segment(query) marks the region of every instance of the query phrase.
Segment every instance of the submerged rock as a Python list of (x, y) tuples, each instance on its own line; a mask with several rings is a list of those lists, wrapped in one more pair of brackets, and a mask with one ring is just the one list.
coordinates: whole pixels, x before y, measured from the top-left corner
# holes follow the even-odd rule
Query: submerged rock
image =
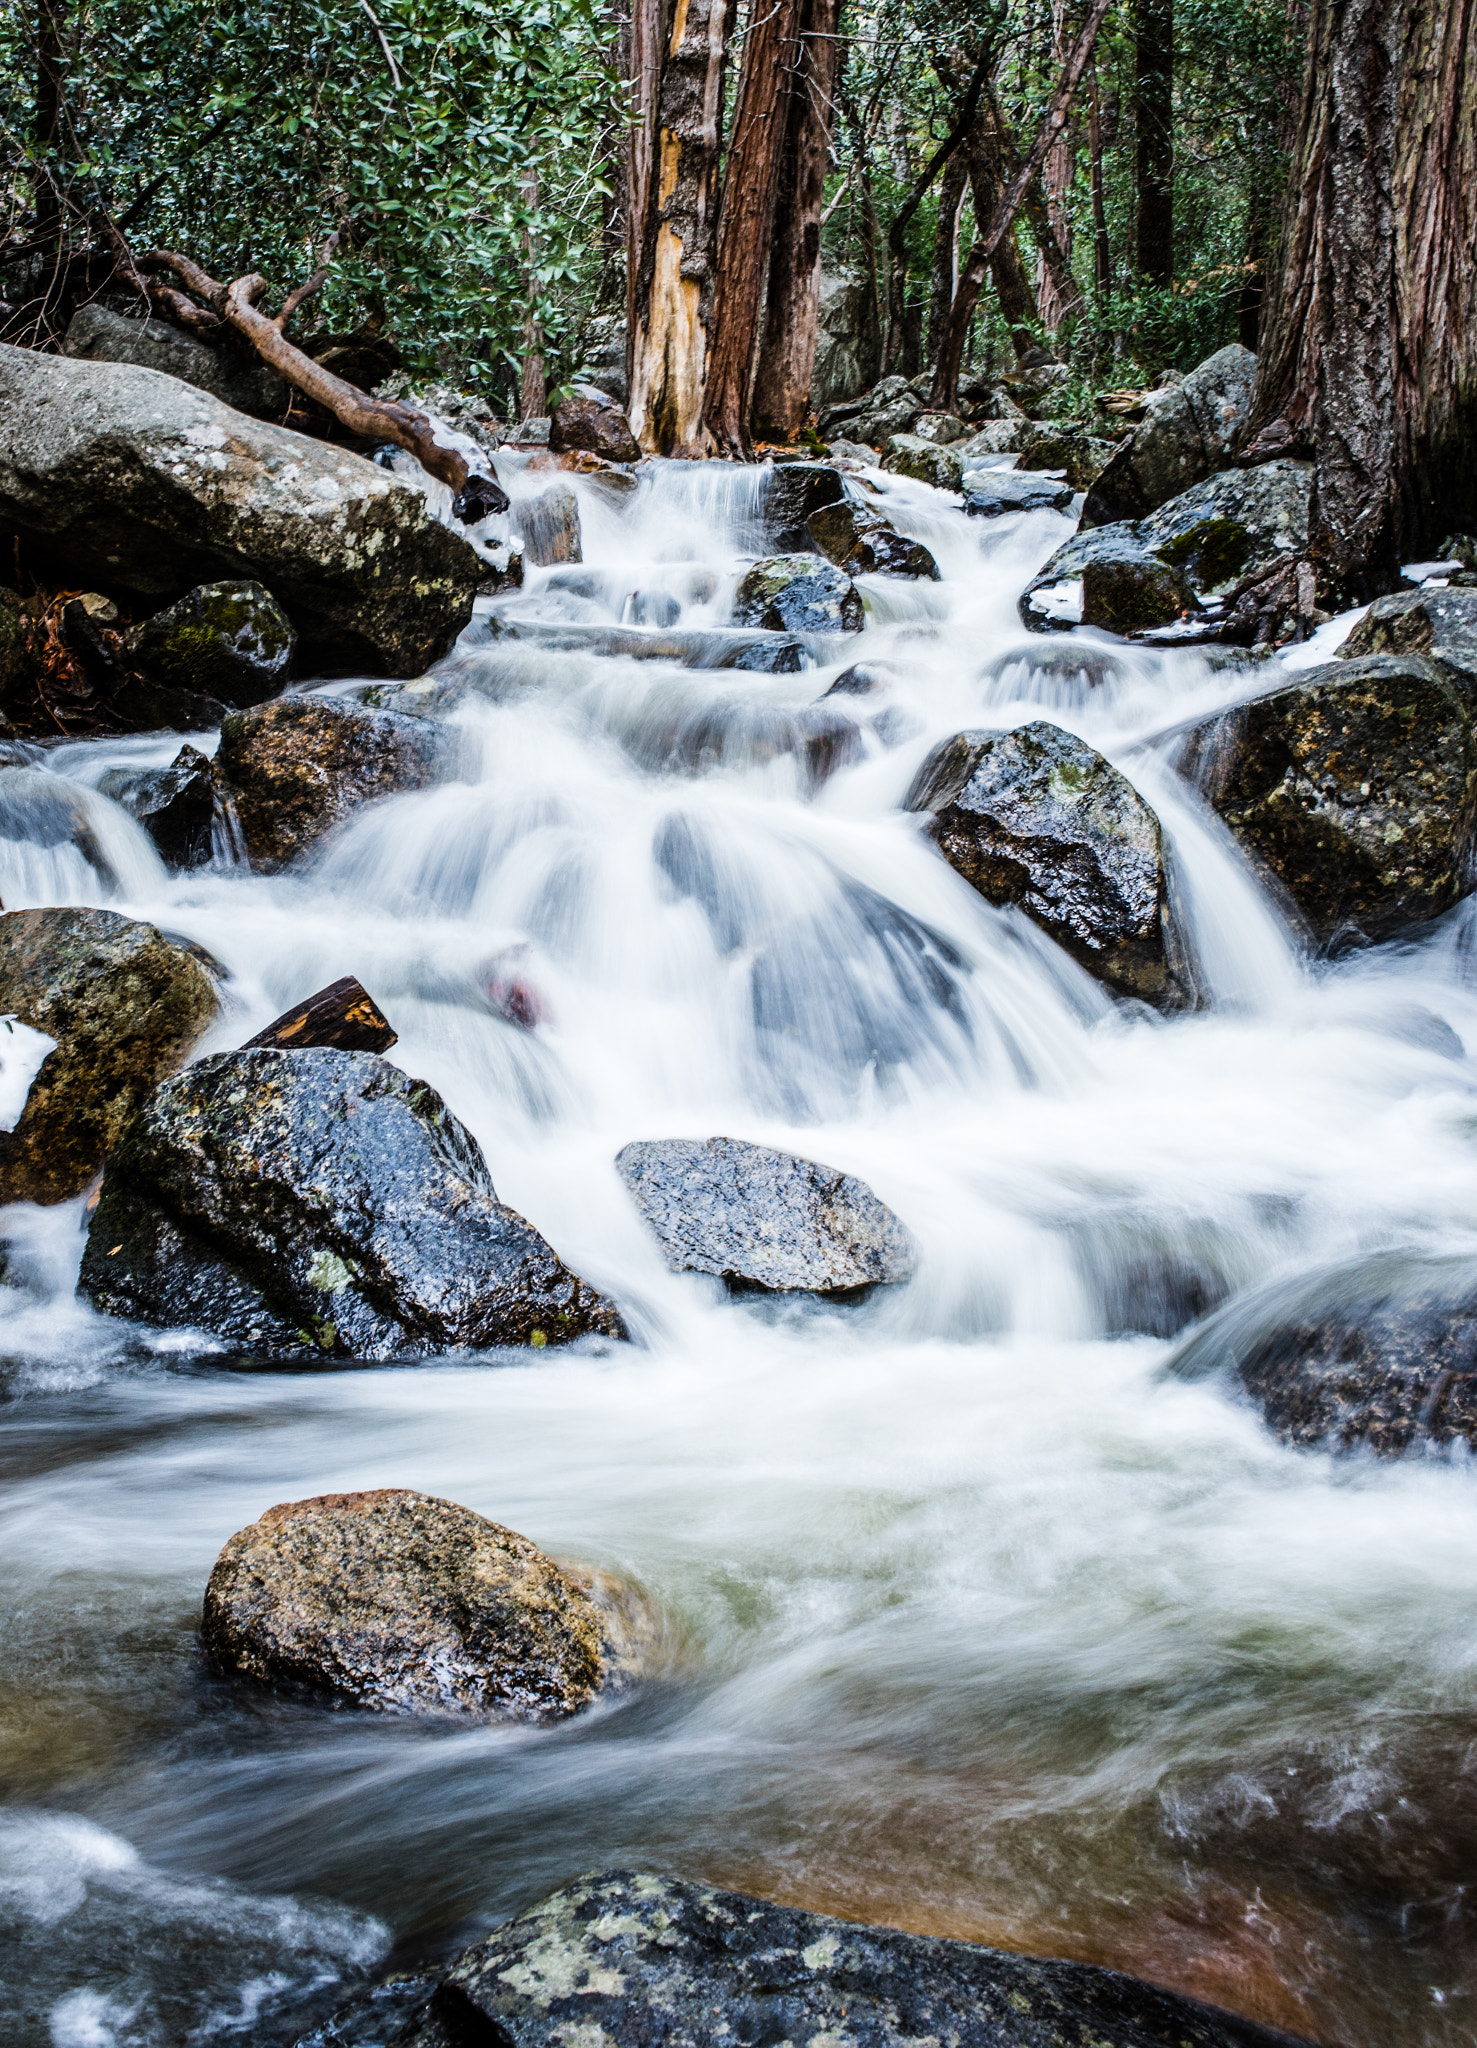
[(942, 446), (913, 434), (895, 433), (888, 439), (881, 466), (889, 471), (952, 493), (960, 489), (964, 465), (959, 447)]
[(1477, 1302), (1459, 1306), (1385, 1302), (1289, 1323), (1263, 1336), (1238, 1362), (1241, 1381), (1279, 1437), (1298, 1446), (1346, 1450), (1363, 1447), (1382, 1457), (1398, 1456), (1417, 1446), (1462, 1442), (1477, 1447)]
[(232, 1346), (267, 1355), (318, 1353), (377, 1361), (463, 1349), (564, 1343), (588, 1332), (625, 1334), (615, 1305), (577, 1279), (522, 1217), (498, 1201), (479, 1146), (433, 1089), (368, 1053), (319, 1048), (304, 1051), (248, 1050), (207, 1057), (157, 1090), (109, 1164), (83, 1259), (81, 1289), (100, 1311), (160, 1325), (195, 1327)]
[(1089, 491), (1083, 514), (1084, 525), (1096, 526), (1115, 521), (1138, 519), (1212, 474), (1228, 468), (1233, 445), (1248, 412), (1255, 375), (1255, 355), (1243, 346), (1231, 345), (1214, 353), (1180, 382), (1155, 395), (1150, 415), (1102, 470)]
[(227, 1542), (213, 1567), (204, 1603), (201, 1640), (217, 1666), (266, 1683), (317, 1692), (375, 1710), (461, 1712), (534, 1721), (560, 1720), (588, 1705), (600, 1691), (612, 1653), (605, 1614), (583, 1587), (525, 1538), (459, 1505), (409, 1489), (384, 1489), (301, 1500), (273, 1507)]
[(969, 470), (962, 479), (965, 512), (974, 517), (993, 517), (1011, 513), (1040, 510), (1069, 511), (1074, 493), (1071, 484), (1061, 479), (1020, 470), (988, 469)]
[(863, 601), (849, 577), (819, 554), (794, 554), (762, 560), (754, 564), (740, 581), (734, 598), (734, 623), (792, 633), (862, 630), (864, 623)]
[(114, 797), (143, 825), (171, 871), (180, 873), (204, 864), (211, 858), (215, 802), (215, 787), (211, 761), (197, 749), (185, 744), (169, 766), (137, 775), (124, 771), (111, 771), (99, 781), (100, 793)]
[(717, 2048), (717, 2044), (775, 2044), (775, 2048), (1079, 2048), (1289, 2048), (1289, 2038), (1112, 1971), (847, 1922), (671, 1877), (620, 1871), (579, 1879), (509, 1921), (463, 1954), (440, 1982), (422, 2016), (396, 2038), (403, 2048), (445, 2048), (451, 2042), (537, 2048), (588, 2043), (594, 2048)]
[(947, 861), (991, 903), (1017, 906), (1087, 970), (1120, 993), (1159, 1003), (1178, 993), (1170, 956), (1167, 894), (1160, 826), (1154, 813), (1123, 776), (1085, 742), (1044, 721), (1007, 733), (963, 732), (942, 744), (926, 759), (904, 803), (907, 809), (931, 812), (933, 836)]
[(314, 669), (416, 677), (446, 650), (468, 620), (484, 565), (467, 541), (431, 517), (423, 492), (356, 454), (250, 418), (172, 377), (131, 365), (75, 361), (0, 344), (0, 520), (16, 528), (38, 562), (73, 587), (98, 585), (164, 601), (217, 578), (257, 580), (273, 592), (301, 635), (305, 663)]
[(880, 573), (920, 579), (939, 580), (937, 564), (926, 546), (901, 534), (879, 514), (848, 498), (822, 508), (812, 515), (807, 529), (811, 545), (849, 574)]
[(131, 661), (164, 685), (243, 709), (277, 695), (288, 680), (297, 640), (292, 624), (271, 594), (255, 581), (203, 584), (129, 634), (128, 651)]
[(1277, 879), (1321, 942), (1348, 926), (1374, 940), (1445, 911), (1470, 890), (1477, 770), (1471, 697), (1421, 655), (1376, 654), (1328, 663), (1303, 674), (1291, 685), (1220, 715), (1189, 734), (1187, 767), (1201, 782), (1212, 805), (1240, 841)]
[(736, 1289), (844, 1294), (873, 1284), (902, 1282), (912, 1275), (916, 1251), (904, 1226), (864, 1183), (827, 1166), (763, 1146), (725, 1138), (704, 1141), (678, 1139), (629, 1143), (617, 1156), (616, 1165), (673, 1270), (716, 1274)]
[(632, 432), (627, 416), (614, 401), (602, 394), (572, 394), (560, 401), (551, 414), (549, 446), (553, 452), (588, 451), (608, 461), (623, 464), (639, 462), (642, 452)]
[(783, 463), (773, 467), (765, 490), (762, 513), (766, 542), (778, 555), (802, 551), (813, 545), (808, 536), (808, 521), (820, 508), (841, 502), (845, 494), (842, 474), (826, 463)]
[(431, 720), (389, 711), (365, 710), (330, 696), (293, 696), (229, 716), (223, 723), (215, 770), (221, 794), (232, 805), (253, 866), (271, 873), (308, 850), (356, 810), (380, 797), (430, 786), (446, 772), (452, 756), (450, 734)]
[(214, 982), (191, 951), (153, 927), (105, 910), (49, 907), (0, 915), (0, 1015), (11, 1014), (58, 1042), (37, 1073), (13, 1132), (0, 1134), (0, 1204), (22, 1200), (56, 1204), (84, 1190), (156, 1086), (177, 1067), (217, 1012)]

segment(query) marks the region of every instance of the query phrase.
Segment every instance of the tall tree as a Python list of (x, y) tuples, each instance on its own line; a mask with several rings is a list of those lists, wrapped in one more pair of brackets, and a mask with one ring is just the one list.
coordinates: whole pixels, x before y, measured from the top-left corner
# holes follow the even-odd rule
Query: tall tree
[[(668, 15), (664, 0), (634, 0), (632, 32), (634, 88), (631, 188), (632, 288), (628, 345), (631, 423), (644, 448), (667, 456), (705, 453), (702, 412), (713, 310), (714, 259), (727, 0), (676, 0)], [(651, 136), (649, 162), (639, 161), (645, 134)]]
[(1477, 523), (1477, 0), (1312, 0), (1304, 91), (1284, 221), (1281, 263), (1266, 309), (1245, 461), (1306, 450), (1315, 462), (1310, 548), (1330, 595), (1366, 596), (1393, 585), (1400, 561), (1442, 539), (1444, 529)]
[(1141, 276), (1152, 285), (1168, 286), (1174, 277), (1173, 167), (1174, 0), (1133, 0), (1132, 21), (1135, 45), (1136, 213), (1136, 266)]
[(936, 352), (957, 283), (958, 271), (958, 243), (961, 213), (968, 190), (968, 171), (965, 153), (961, 148), (950, 158), (942, 177), (935, 229), (926, 342), (930, 359)]
[(776, 201), (765, 318), (752, 410), (756, 430), (777, 441), (792, 441), (804, 423), (816, 353), (821, 283), (821, 223), (839, 57), (839, 0), (804, 0), (800, 52), (790, 79), (785, 142)]
[[(1068, 198), (1075, 173), (1076, 141), (1073, 122), (1066, 123), (1048, 151), (1043, 166), (1044, 210), (1061, 263), (1052, 262), (1044, 246), (1039, 253), (1037, 296), (1039, 317), (1046, 331), (1054, 337), (1065, 316), (1080, 304), (1080, 297), (1063, 299), (1062, 272), (1069, 280), (1073, 233)], [(1067, 0), (1052, 0), (1052, 30), (1053, 54), (1058, 64), (1065, 62), (1071, 39), (1068, 20)]]

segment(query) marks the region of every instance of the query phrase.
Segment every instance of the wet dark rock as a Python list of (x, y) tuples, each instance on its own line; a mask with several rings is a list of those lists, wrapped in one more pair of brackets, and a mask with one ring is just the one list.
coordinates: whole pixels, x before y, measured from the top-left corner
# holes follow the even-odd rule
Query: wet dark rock
[(158, 317), (143, 320), (125, 317), (99, 304), (83, 305), (71, 319), (63, 345), (64, 356), (89, 362), (128, 364), (162, 372), (201, 390), (235, 410), (263, 419), (282, 419), (293, 397), (289, 388), (256, 354), (227, 337), (217, 346), (204, 343)]
[(1083, 741), (1044, 721), (1008, 733), (964, 732), (939, 746), (925, 761), (904, 803), (907, 809), (932, 812), (934, 838), (948, 863), (994, 905), (1016, 905), (1087, 970), (1120, 993), (1160, 1003), (1179, 993), (1172, 963), (1162, 844), (1158, 818), (1122, 775)]
[(109, 1163), (82, 1263), (81, 1290), (101, 1311), (158, 1325), (193, 1327), (244, 1351), (276, 1356), (324, 1354), (376, 1361), (496, 1346), (559, 1344), (592, 1332), (615, 1337), (625, 1334), (614, 1305), (570, 1273), (528, 1222), (498, 1201), (479, 1146), (434, 1090), (368, 1053), (319, 1048), (300, 1052), (245, 1050), (208, 1057), (159, 1087)]
[(819, 554), (794, 554), (765, 559), (755, 563), (738, 583), (733, 610), (734, 623), (793, 633), (863, 630), (864, 620), (862, 600), (850, 578)]
[(256, 582), (203, 584), (129, 634), (128, 655), (136, 665), (165, 685), (244, 709), (278, 694), (288, 679), (297, 639), (290, 621), (270, 593)]
[(24, 702), (28, 705), (36, 672), (36, 666), (27, 619), (19, 593), (0, 585), (0, 720), (7, 720)]
[(432, 721), (389, 711), (367, 711), (333, 697), (293, 696), (229, 715), (222, 726), (215, 771), (221, 796), (232, 805), (253, 866), (270, 873), (304, 853), (357, 809), (385, 795), (427, 787), (447, 772), (452, 756), (450, 734)]
[(1381, 653), (1425, 655), (1437, 665), (1455, 687), (1477, 695), (1477, 590), (1446, 588), (1397, 593), (1378, 599), (1351, 631), (1338, 652), (1343, 659)]
[(50, 907), (0, 915), (0, 1015), (11, 1014), (58, 1042), (37, 1073), (13, 1132), (0, 1135), (0, 1204), (21, 1200), (54, 1203), (72, 1198), (88, 1185), (153, 1090), (183, 1059), (217, 1012), (215, 983), (189, 949), (148, 925), (105, 910)]
[(1023, 683), (1046, 677), (1056, 686), (1074, 686), (1083, 694), (1124, 678), (1125, 662), (1110, 648), (1076, 635), (1032, 643), (1027, 647), (999, 656), (985, 667), (982, 678), (993, 682), (1011, 676)]
[(1373, 940), (1442, 913), (1469, 891), (1477, 786), (1471, 696), (1422, 655), (1377, 654), (1331, 662), (1301, 675), (1295, 683), (1225, 713), (1190, 733), (1186, 765), (1235, 836), (1280, 883), (1320, 941), (1352, 927)]
[(1083, 514), (1085, 526), (1139, 518), (1231, 463), (1234, 443), (1247, 416), (1255, 374), (1255, 355), (1237, 344), (1217, 351), (1177, 384), (1156, 395), (1148, 417), (1102, 471), (1089, 491)]
[(356, 977), (343, 977), (288, 1009), (245, 1043), (242, 1049), (267, 1048), (294, 1052), (324, 1046), (345, 1050), (383, 1054), (398, 1042), (398, 1035)]
[(1015, 470), (986, 468), (967, 472), (962, 479), (965, 512), (971, 516), (992, 517), (1010, 513), (1041, 510), (1069, 511), (1074, 493), (1071, 484), (1061, 479)]
[(1083, 565), (1082, 621), (1125, 636), (1162, 627), (1187, 613), (1197, 612), (1202, 608), (1186, 575), (1147, 550), (1126, 545), (1120, 552), (1101, 555)]
[(909, 1279), (917, 1258), (911, 1238), (897, 1218), (860, 1180), (818, 1163), (744, 1141), (714, 1137), (705, 1141), (679, 1139), (628, 1143), (615, 1162), (672, 1270), (717, 1274), (735, 1289), (846, 1294), (871, 1285)]
[(939, 580), (939, 570), (931, 553), (922, 543), (900, 534), (884, 517), (848, 497), (814, 512), (807, 526), (810, 544), (849, 574), (880, 573), (920, 579)]
[(568, 483), (555, 479), (532, 495), (515, 500), (511, 515), (512, 523), (523, 544), (523, 555), (527, 564), (538, 567), (582, 562), (582, 539), (577, 495)]
[(771, 674), (790, 674), (803, 672), (809, 663), (804, 643), (792, 637), (776, 635), (763, 640), (752, 640), (724, 654), (713, 663), (714, 669)]
[(524, 556), (521, 544), (510, 542), (492, 548), (483, 558), (483, 575), (478, 587), (478, 596), (497, 596), (521, 589), (524, 583)]
[(566, 396), (551, 413), (549, 448), (556, 452), (585, 450), (616, 463), (635, 463), (641, 459), (641, 451), (624, 412), (608, 396), (590, 394)]
[(398, 2038), (404, 2048), (449, 2048), (452, 2043), (525, 2048), (589, 2042), (606, 2048), (714, 2048), (717, 2043), (782, 2044), (796, 2048), (1060, 2048), (1289, 2048), (1289, 2038), (1112, 1971), (846, 1922), (671, 1877), (620, 1871), (579, 1879), (520, 1914), (464, 1953), (445, 1975), (424, 2014)]
[(856, 663), (843, 671), (824, 694), (823, 699), (835, 696), (869, 696), (883, 691), (900, 678), (900, 671), (888, 664), (868, 663)]
[(767, 544), (779, 554), (798, 552), (810, 546), (807, 529), (810, 517), (822, 507), (840, 502), (845, 495), (842, 474), (829, 464), (798, 462), (776, 465), (771, 472), (763, 500), (762, 517)]
[(894, 433), (887, 441), (881, 466), (891, 472), (951, 492), (960, 490), (963, 472), (963, 460), (957, 447), (944, 447), (912, 434)]
[(1278, 1436), (1298, 1446), (1343, 1450), (1364, 1448), (1384, 1457), (1398, 1456), (1417, 1446), (1463, 1442), (1477, 1447), (1477, 1302), (1457, 1308), (1428, 1304), (1381, 1303), (1286, 1325), (1263, 1337), (1239, 1362), (1240, 1379)]
[(611, 1655), (605, 1614), (586, 1589), (524, 1537), (450, 1501), (399, 1488), (318, 1497), (274, 1506), (226, 1542), (211, 1572), (202, 1616), (201, 1641), (218, 1668), (276, 1686), (305, 1690), (378, 1711), (467, 1713), (538, 1722), (560, 1720), (589, 1705), (600, 1691)]
[(0, 345), (0, 525), (17, 531), (34, 561), (60, 582), (168, 601), (207, 581), (249, 578), (271, 590), (301, 635), (304, 664), (313, 669), (415, 677), (448, 648), (469, 618), (483, 564), (467, 542), (431, 516), (422, 492), (356, 454), (247, 417), (185, 383), (132, 365), (83, 362)]
[(136, 776), (126, 771), (110, 771), (99, 783), (100, 792), (114, 797), (142, 824), (172, 872), (181, 872), (203, 865), (211, 859), (215, 801), (215, 784), (210, 760), (195, 748), (185, 744), (169, 766)]
[(1116, 443), (1095, 436), (1078, 426), (1048, 427), (1034, 425), (1020, 452), (1020, 468), (1024, 471), (1055, 471), (1062, 473), (1074, 492), (1088, 490), (1115, 452)]

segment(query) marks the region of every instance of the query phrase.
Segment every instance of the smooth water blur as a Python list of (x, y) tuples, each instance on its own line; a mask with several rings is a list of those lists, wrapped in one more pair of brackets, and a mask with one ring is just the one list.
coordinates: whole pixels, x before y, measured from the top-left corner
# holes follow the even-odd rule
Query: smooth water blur
[[(744, 555), (759, 548), (756, 471), (671, 463), (619, 503), (578, 477), (586, 556), (489, 607), (424, 683), (332, 688), (451, 719), (463, 736), (458, 780), (366, 811), (293, 876), (254, 877), (232, 859), (172, 881), (99, 778), (171, 758), (174, 739), (74, 744), (0, 776), (0, 898), (109, 904), (203, 943), (229, 973), (212, 1047), (236, 1044), (306, 991), (355, 972), (399, 1029), (394, 1061), (433, 1082), (482, 1141), (500, 1192), (625, 1309), (639, 1342), (614, 1351), (321, 1373), (246, 1373), (187, 1333), (122, 1332), (72, 1301), (80, 1212), (10, 1210), (0, 1545), (7, 1591), (0, 1676), (0, 1902), (29, 2016), (14, 2038), (84, 2048), (287, 2038), (309, 1995), (399, 1952), (438, 1954), (581, 1869), (641, 1862), (860, 1917), (1113, 1963), (1312, 2037), (1367, 2048), (1451, 2048), (1472, 2038), (1477, 1982), (1469, 1893), (1477, 1819), (1477, 1490), (1465, 1456), (1330, 1459), (1276, 1444), (1202, 1344), (1199, 1371), (1170, 1370), (1185, 1331), (1360, 1261), (1477, 1258), (1477, 999), (1467, 910), (1413, 942), (1318, 963), (1175, 766), (1182, 729), (1271, 680), (1197, 655), (1023, 630), (1015, 595), (1071, 525), (1053, 514), (976, 523), (926, 486), (876, 477), (891, 517), (935, 551), (942, 584), (865, 579), (866, 633), (805, 642), (796, 674), (708, 666), (744, 643), (725, 623)], [(204, 1580), (223, 1539), (275, 1500), (383, 1484), (444, 1494), (642, 1586), (663, 1624), (657, 1667), (640, 1693), (552, 1730), (415, 1724), (311, 1708), (212, 1679), (194, 1638)], [(992, 909), (950, 871), (900, 804), (929, 747), (956, 730), (1045, 717), (1085, 736), (1156, 805), (1202, 1007), (1172, 1020), (1114, 1002), (1020, 917)], [(902, 1216), (922, 1248), (916, 1280), (846, 1309), (727, 1298), (713, 1281), (666, 1272), (611, 1163), (630, 1139), (720, 1133), (781, 1144), (861, 1175)], [(536, 1030), (507, 1022), (498, 995), (512, 976), (537, 1000)], [(824, 694), (855, 663), (871, 687)]]

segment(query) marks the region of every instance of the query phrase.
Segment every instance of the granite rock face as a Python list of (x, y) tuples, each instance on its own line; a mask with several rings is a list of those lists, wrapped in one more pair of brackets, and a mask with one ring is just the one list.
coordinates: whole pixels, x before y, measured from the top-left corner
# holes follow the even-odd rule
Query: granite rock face
[(330, 696), (291, 696), (230, 716), (223, 722), (215, 772), (221, 795), (232, 804), (254, 868), (274, 872), (305, 852), (363, 805), (396, 792), (425, 788), (445, 775), (453, 755), (450, 735), (433, 721), (390, 711), (367, 711)]
[(822, 507), (838, 503), (845, 497), (842, 473), (825, 463), (800, 463), (777, 464), (771, 471), (763, 499), (762, 515), (766, 544), (778, 554), (798, 553), (812, 545), (807, 532), (809, 518)]
[(1331, 662), (1300, 675), (1294, 684), (1221, 715), (1190, 733), (1187, 765), (1201, 782), (1212, 805), (1240, 841), (1278, 880), (1320, 942), (1350, 927), (1374, 940), (1444, 912), (1469, 891), (1477, 802), (1472, 698), (1423, 655), (1374, 654)]
[(848, 498), (824, 507), (812, 515), (807, 528), (810, 544), (848, 574), (881, 573), (918, 579), (939, 580), (937, 564), (926, 546), (899, 533), (882, 515)]
[(588, 1705), (600, 1691), (611, 1656), (605, 1615), (587, 1591), (525, 1538), (457, 1504), (404, 1488), (317, 1497), (275, 1506), (227, 1541), (210, 1575), (202, 1618), (202, 1642), (217, 1666), (273, 1685), (306, 1690), (379, 1711), (457, 1712), (533, 1721), (560, 1720)]
[(1017, 906), (1086, 969), (1120, 993), (1160, 1003), (1176, 996), (1161, 834), (1156, 815), (1121, 774), (1085, 742), (1044, 721), (1007, 733), (965, 732), (942, 744), (926, 760), (906, 800), (906, 808), (932, 813), (932, 834), (948, 863), (992, 903)]
[(764, 559), (754, 564), (741, 579), (734, 597), (733, 623), (792, 633), (861, 631), (864, 624), (863, 602), (849, 576), (819, 554), (794, 554)]
[(737, 1290), (846, 1294), (873, 1284), (905, 1281), (915, 1268), (916, 1252), (906, 1228), (864, 1183), (835, 1169), (763, 1146), (723, 1137), (703, 1141), (678, 1139), (629, 1143), (617, 1156), (616, 1164), (672, 1270), (716, 1274)]
[(1020, 470), (986, 468), (967, 471), (961, 480), (965, 512), (974, 517), (995, 517), (1005, 514), (1038, 510), (1069, 511), (1074, 493), (1070, 482)]
[(1247, 415), (1255, 376), (1255, 355), (1234, 343), (1215, 353), (1155, 401), (1149, 416), (1102, 470), (1089, 491), (1083, 514), (1085, 526), (1139, 518), (1230, 463), (1235, 440)]
[(139, 775), (111, 770), (100, 779), (99, 791), (118, 800), (144, 827), (171, 871), (182, 872), (203, 865), (211, 859), (215, 801), (215, 788), (211, 761), (195, 748), (185, 744), (169, 766)]
[(198, 1328), (243, 1351), (273, 1356), (324, 1354), (378, 1361), (464, 1349), (564, 1343), (586, 1333), (625, 1334), (614, 1304), (578, 1280), (523, 1218), (498, 1202), (479, 1146), (434, 1090), (371, 1054), (319, 1048), (295, 1052), (248, 1050), (207, 1057), (157, 1090), (109, 1163), (83, 1260), (81, 1290), (103, 1312), (161, 1325)]
[(422, 492), (356, 454), (247, 417), (173, 377), (129, 364), (78, 361), (0, 345), (0, 519), (60, 581), (166, 601), (219, 579), (258, 581), (273, 593), (300, 634), (306, 667), (413, 678), (444, 652), (469, 620), (483, 564), (467, 541), (431, 517)]
[(209, 346), (159, 318), (141, 320), (125, 317), (99, 304), (81, 306), (69, 324), (62, 351), (67, 357), (97, 363), (123, 363), (162, 372), (199, 389), (236, 410), (263, 419), (279, 418), (286, 410), (292, 395), (288, 386), (253, 353), (228, 333), (220, 347)]
[(718, 2048), (718, 2044), (770, 2044), (778, 2048), (1181, 2048), (1287, 2048), (1289, 2038), (1111, 1971), (846, 1922), (674, 1878), (618, 1870), (578, 1880), (516, 1917), (462, 1955), (396, 2043), (415, 2048)]
[(1424, 589), (1395, 593), (1378, 599), (1351, 631), (1338, 652), (1342, 659), (1380, 653), (1425, 655), (1434, 662), (1452, 684), (1477, 696), (1477, 588)]
[(84, 1190), (157, 1085), (178, 1066), (218, 1010), (214, 983), (191, 951), (150, 926), (104, 910), (49, 907), (0, 915), (0, 1015), (10, 1014), (57, 1041), (33, 1081), (22, 1113), (12, 1133), (0, 1134), (0, 1204), (22, 1200), (56, 1204)]
[(133, 662), (164, 685), (244, 709), (277, 695), (288, 681), (298, 637), (275, 598), (257, 582), (234, 582), (199, 586), (166, 610), (153, 616), (129, 636), (128, 651)]

